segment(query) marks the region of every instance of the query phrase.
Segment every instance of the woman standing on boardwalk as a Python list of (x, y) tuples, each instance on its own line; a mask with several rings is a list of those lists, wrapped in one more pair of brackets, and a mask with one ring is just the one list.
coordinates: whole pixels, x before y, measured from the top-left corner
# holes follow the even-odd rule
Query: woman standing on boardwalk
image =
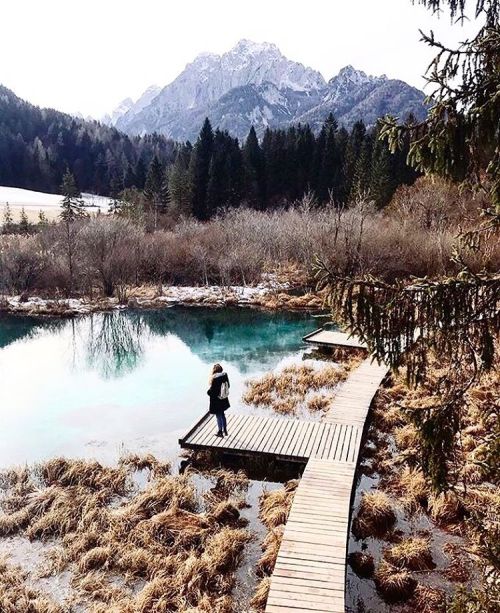
[(225, 412), (230, 406), (228, 397), (229, 393), (229, 380), (221, 365), (217, 363), (213, 366), (209, 380), (210, 387), (207, 393), (210, 397), (209, 412), (216, 415), (218, 428), (217, 437), (222, 437), (228, 434)]

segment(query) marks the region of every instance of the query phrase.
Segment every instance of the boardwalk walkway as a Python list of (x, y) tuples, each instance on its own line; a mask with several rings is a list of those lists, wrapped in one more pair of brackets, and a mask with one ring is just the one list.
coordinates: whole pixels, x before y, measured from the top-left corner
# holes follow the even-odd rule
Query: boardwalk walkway
[(229, 437), (219, 438), (215, 436), (217, 429), (215, 415), (205, 414), (179, 442), (181, 447), (194, 450), (207, 450), (214, 449), (237, 455), (269, 455), (276, 459), (303, 463), (312, 458), (356, 462), (363, 426), (356, 424), (328, 422), (327, 421), (317, 422), (306, 420), (234, 414), (227, 415)]
[(345, 575), (351, 501), (362, 432), (373, 396), (387, 373), (387, 368), (373, 363), (369, 357), (352, 373), (335, 398), (331, 408), (325, 416), (322, 422), (339, 427), (352, 427), (359, 435), (351, 442), (349, 458), (310, 458), (295, 494), (272, 577), (266, 609), (266, 613), (311, 613), (345, 613)]
[[(335, 397), (331, 407), (321, 422), (293, 419), (232, 414), (228, 415), (228, 438), (216, 438), (215, 416), (205, 415), (179, 440), (182, 447), (190, 449), (219, 449), (229, 453), (248, 455), (258, 454), (291, 461), (308, 462), (295, 494), (272, 577), (266, 609), (266, 613), (344, 613), (346, 561), (351, 502), (357, 462), (363, 431), (371, 402), (387, 371), (387, 366), (372, 363), (368, 357), (349, 377)], [(359, 342), (339, 332), (317, 331), (303, 340), (324, 346), (363, 348)]]

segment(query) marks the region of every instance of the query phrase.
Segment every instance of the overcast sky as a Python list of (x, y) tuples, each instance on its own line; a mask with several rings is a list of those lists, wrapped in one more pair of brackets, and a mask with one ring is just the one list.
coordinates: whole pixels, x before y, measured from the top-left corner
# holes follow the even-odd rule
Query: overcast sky
[(475, 29), (473, 23), (451, 26), (448, 14), (438, 18), (419, 5), (415, 6), (408, 0), (187, 0), (0, 0), (0, 82), (22, 97), (36, 104), (97, 117), (112, 109), (125, 97), (137, 98), (150, 84), (167, 85), (198, 53), (208, 51), (221, 53), (229, 49), (241, 38), (275, 43), (287, 57), (318, 69), (327, 80), (348, 63), (371, 74), (400, 78), (417, 87), (425, 85), (422, 75), (432, 55), (419, 40), (419, 28), (435, 31), (443, 40), (453, 43), (466, 37)]

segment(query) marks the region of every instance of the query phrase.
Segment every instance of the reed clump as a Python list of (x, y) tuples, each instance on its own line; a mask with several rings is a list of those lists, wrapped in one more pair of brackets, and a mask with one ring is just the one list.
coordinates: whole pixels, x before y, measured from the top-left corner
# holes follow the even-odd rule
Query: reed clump
[(369, 537), (382, 537), (393, 527), (396, 521), (396, 515), (392, 504), (387, 495), (380, 491), (374, 491), (372, 492), (364, 492), (361, 499), (357, 515), (354, 520), (352, 526), (352, 532), (357, 539), (363, 539)]
[(28, 578), (21, 568), (9, 564), (4, 560), (0, 560), (0, 610), (3, 613), (63, 613), (63, 608), (51, 599), (29, 585), (26, 580)]
[[(72, 599), (76, 605), (89, 611), (143, 612), (200, 611), (233, 611), (231, 593), (235, 580), (235, 571), (241, 562), (245, 546), (251, 538), (239, 513), (249, 481), (244, 473), (225, 470), (209, 471), (205, 476), (214, 484), (205, 500), (197, 491), (196, 474), (189, 470), (180, 475), (170, 475), (168, 465), (149, 456), (126, 456), (116, 468), (109, 468), (92, 461), (56, 459), (43, 464), (31, 472), (23, 497), (16, 510), (5, 509), (0, 517), (0, 534), (22, 534), (33, 540), (51, 539), (58, 547), (51, 559), (49, 572), (56, 574), (68, 570), (71, 574)], [(59, 607), (52, 608), (48, 598), (43, 606), (12, 609), (5, 598), (13, 598), (22, 603), (42, 597), (22, 586), (22, 578), (0, 566), (0, 591), (6, 605), (0, 610), (10, 612), (59, 613)], [(132, 474), (137, 470), (150, 470), (149, 479), (143, 490), (134, 489)], [(20, 483), (17, 477), (5, 474), (3, 483), (15, 487)]]
[(385, 550), (383, 556), (386, 561), (399, 568), (416, 571), (430, 570), (435, 567), (432, 557), (429, 538), (420, 537), (407, 537)]
[(397, 496), (402, 505), (409, 513), (414, 513), (426, 509), (430, 493), (430, 489), (424, 476), (421, 469), (405, 466), (393, 476), (388, 483), (388, 488), (392, 494)]
[(402, 602), (409, 599), (415, 591), (417, 586), (417, 581), (408, 570), (398, 568), (383, 560), (378, 566), (374, 576), (375, 583), (377, 590), (380, 594), (387, 602), (392, 603)]
[(292, 504), (295, 491), (298, 485), (298, 480), (292, 480), (287, 482), (283, 488), (270, 491), (264, 491), (260, 498), (259, 516), (264, 525), (270, 529), (275, 528), (286, 523)]
[(304, 364), (287, 366), (277, 373), (267, 373), (258, 379), (247, 381), (247, 388), (243, 396), (243, 401), (247, 404), (269, 408), (281, 414), (296, 414), (300, 407), (305, 406), (312, 413), (326, 411), (334, 397), (335, 390), (339, 383), (345, 381), (352, 369), (359, 364), (360, 358), (356, 356), (341, 365), (326, 364), (316, 368), (312, 365)]

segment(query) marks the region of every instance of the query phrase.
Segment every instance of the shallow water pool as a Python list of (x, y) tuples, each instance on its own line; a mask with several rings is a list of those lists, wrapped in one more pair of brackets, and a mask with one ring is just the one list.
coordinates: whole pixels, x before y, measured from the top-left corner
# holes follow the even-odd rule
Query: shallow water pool
[(230, 377), (232, 410), (249, 410), (240, 402), (245, 380), (288, 360), (300, 359), (303, 352), (302, 336), (319, 326), (311, 315), (292, 313), (270, 313), (247, 309), (170, 308), (156, 311), (120, 311), (90, 315), (67, 320), (7, 316), (0, 318), (0, 466), (34, 462), (59, 455), (74, 457), (90, 457), (113, 463), (123, 451), (149, 452), (164, 457), (175, 457), (178, 453), (178, 438), (207, 408), (207, 381), (211, 364), (220, 360)]

